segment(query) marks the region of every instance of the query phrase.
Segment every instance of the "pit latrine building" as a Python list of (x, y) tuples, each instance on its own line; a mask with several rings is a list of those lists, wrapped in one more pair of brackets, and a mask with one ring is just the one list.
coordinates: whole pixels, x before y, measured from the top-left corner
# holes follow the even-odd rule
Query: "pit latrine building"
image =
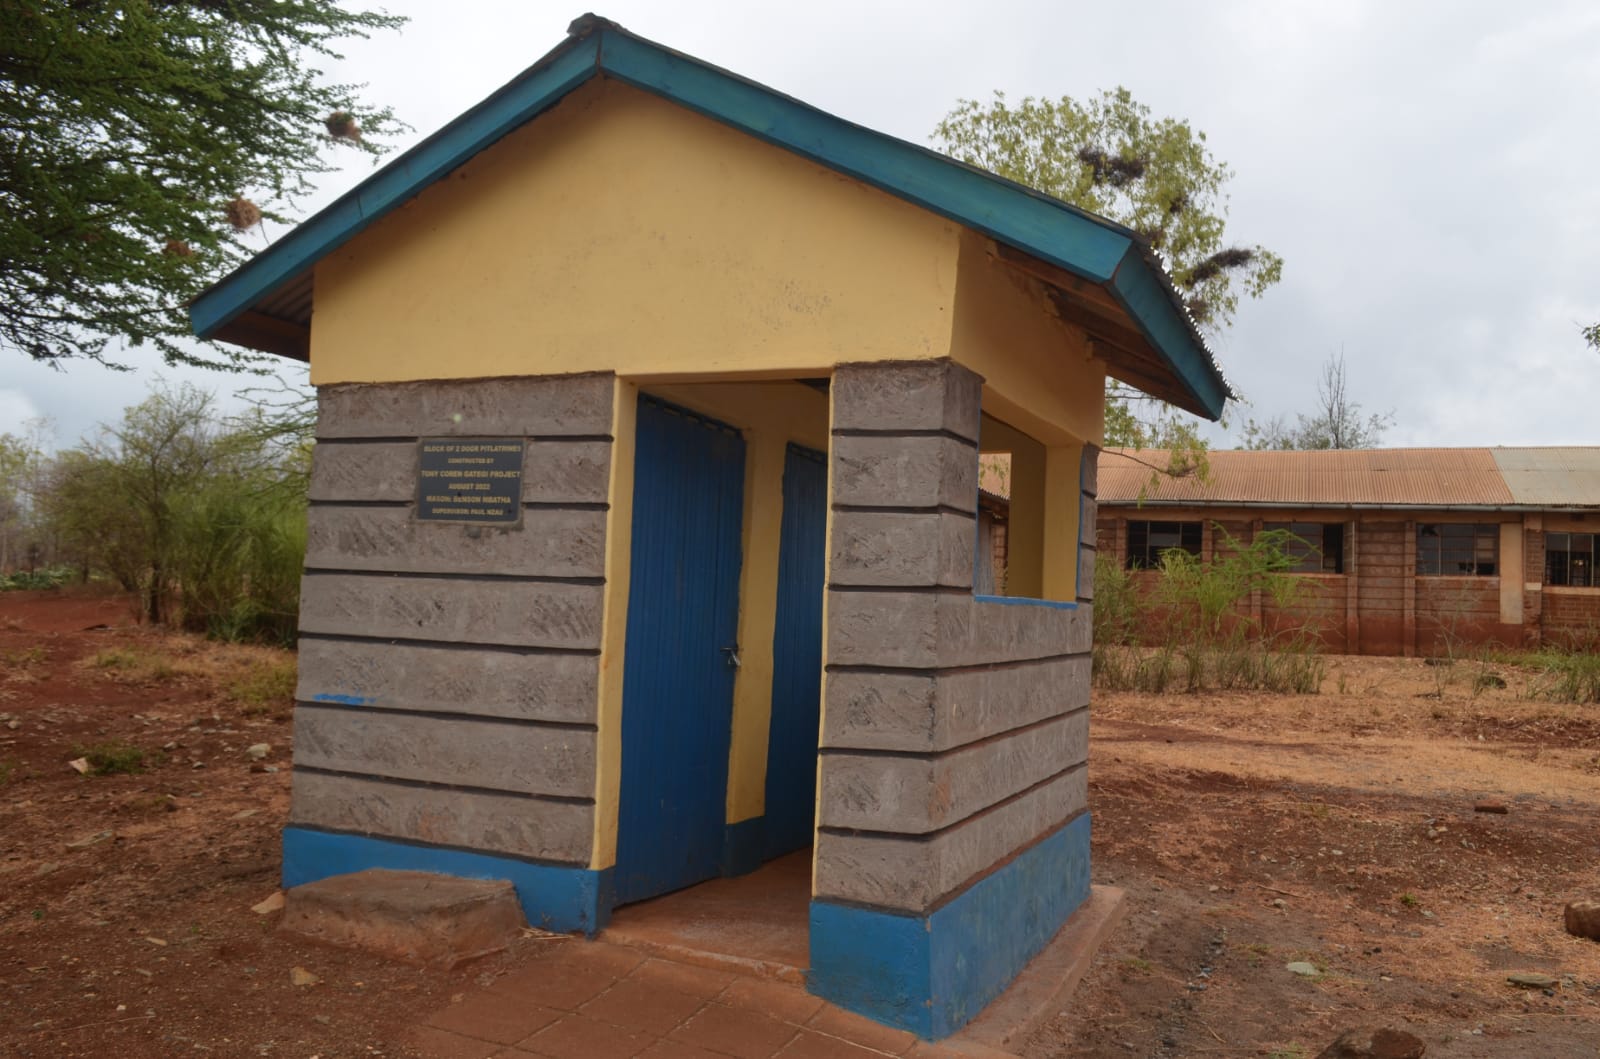
[(1252, 614), (1268, 630), (1307, 623), (1332, 652), (1395, 655), (1433, 654), (1448, 643), (1467, 644), (1594, 646), (1600, 643), (1600, 447), (1399, 449), (1346, 451), (1216, 451), (1209, 454), (1209, 476), (1168, 477), (1151, 471), (1165, 464), (1166, 454), (1109, 449), (1100, 454), (1097, 550), (1133, 572), (1152, 569), (1165, 548), (1180, 548), (1203, 558), (1219, 553), (1230, 537), (1244, 542), (1265, 529), (1286, 529), (1295, 536), (1294, 559), (1305, 588), (1292, 613), (1275, 613), (1270, 598), (1251, 599)]
[[(845, 121), (588, 15), (544, 58), (203, 294), (191, 309), (197, 334), (308, 361), (319, 404), (303, 594), (293, 793), (282, 853), (288, 885), (378, 867), (513, 880), (529, 920), (554, 930), (600, 932), (613, 908), (810, 850), (808, 986), (829, 1000), (933, 1038), (970, 1020), (1053, 937), (1089, 893), (1088, 724), (1095, 474), (1107, 374), (1215, 419), (1229, 392), (1161, 265), (1132, 232), (1003, 179)], [(1003, 581), (978, 575), (979, 452), (1011, 454)]]

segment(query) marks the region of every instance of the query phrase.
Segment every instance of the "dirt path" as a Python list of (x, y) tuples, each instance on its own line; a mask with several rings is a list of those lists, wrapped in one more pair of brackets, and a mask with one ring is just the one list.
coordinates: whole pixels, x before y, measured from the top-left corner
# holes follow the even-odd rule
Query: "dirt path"
[[(1559, 921), (1566, 900), (1600, 893), (1600, 710), (1525, 702), (1525, 682), (1507, 670), (1507, 687), (1472, 696), (1469, 674), (1443, 674), (1404, 660), (1338, 659), (1319, 697), (1096, 695), (1091, 772), (1097, 880), (1128, 887), (1134, 909), (1064, 1015), (1029, 1043), (1030, 1056), (1312, 1056), (1342, 1028), (1367, 1022), (1410, 1028), (1430, 1044), (1429, 1056), (1594, 1059), (1600, 1052), (1600, 945), (1567, 937)], [(285, 941), (250, 907), (277, 890), (278, 836), (287, 811), (292, 654), (222, 646), (136, 627), (124, 602), (50, 593), (0, 594), (0, 1057), (405, 1056), (407, 1035), (453, 997), (549, 957), (551, 946), (535, 941), (448, 975)], [(79, 775), (68, 762), (105, 743), (143, 752), (143, 767), (132, 774)], [(1507, 986), (1509, 971), (1542, 971), (1560, 979), (1550, 994)], [(1473, 813), (1473, 802), (1492, 797), (1507, 803), (1505, 816)], [(1310, 980), (1284, 970), (1288, 962), (1309, 961), (1322, 972)], [(314, 973), (317, 985), (292, 985), (294, 967)]]
[[(1422, 1036), (1430, 1056), (1592, 1058), (1600, 1053), (1600, 945), (1566, 936), (1560, 915), (1567, 900), (1600, 895), (1600, 710), (1526, 702), (1513, 675), (1508, 688), (1473, 697), (1466, 674), (1445, 684), (1425, 666), (1404, 660), (1342, 659), (1319, 697), (1097, 695), (1091, 756), (1096, 878), (1128, 887), (1135, 911), (1063, 1015), (1029, 1043), (1030, 1056), (1126, 1056), (1251, 1055), (1310, 1058), (1346, 1027), (1390, 1025)], [(1542, 972), (1561, 980), (1550, 992), (1509, 986), (1507, 974)], [(1474, 803), (1492, 799), (1506, 804), (1506, 815), (1474, 812)], [(1285, 964), (1303, 961), (1319, 969), (1314, 979), (1290, 973)]]

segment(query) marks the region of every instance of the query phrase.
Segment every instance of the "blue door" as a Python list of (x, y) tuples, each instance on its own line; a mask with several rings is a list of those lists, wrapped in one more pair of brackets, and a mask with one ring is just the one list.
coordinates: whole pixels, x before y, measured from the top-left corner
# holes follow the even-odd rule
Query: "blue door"
[(619, 827), (615, 885), (618, 904), (669, 892), (718, 875), (723, 842), (737, 627), (745, 444), (735, 429), (642, 395), (638, 407), (629, 599), (624, 669)]
[(822, 634), (827, 504), (827, 471), (825, 454), (791, 444), (787, 452), (784, 476), (772, 700), (765, 793), (764, 856), (769, 859), (807, 846), (813, 841), (820, 713)]

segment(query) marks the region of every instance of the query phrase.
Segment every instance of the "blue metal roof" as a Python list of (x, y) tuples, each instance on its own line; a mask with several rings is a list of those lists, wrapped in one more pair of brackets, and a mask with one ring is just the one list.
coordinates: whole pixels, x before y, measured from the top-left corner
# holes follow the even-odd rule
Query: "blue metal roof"
[(196, 298), (190, 309), (192, 329), (201, 338), (217, 337), (247, 313), (255, 315), (292, 285), (305, 283), (315, 262), (509, 132), (535, 118), (595, 75), (608, 75), (904, 199), (1104, 288), (1141, 332), (1177, 386), (1162, 397), (1215, 420), (1231, 392), (1159, 262), (1131, 231), (1059, 200), (924, 148), (846, 121), (736, 75), (641, 38), (604, 19), (588, 14), (572, 23), (567, 40), (511, 82), (390, 163)]

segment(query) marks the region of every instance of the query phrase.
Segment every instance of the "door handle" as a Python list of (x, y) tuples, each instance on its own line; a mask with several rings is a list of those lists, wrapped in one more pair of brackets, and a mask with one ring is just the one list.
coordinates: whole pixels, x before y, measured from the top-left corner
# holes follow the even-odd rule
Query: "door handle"
[(729, 646), (725, 646), (721, 649), (725, 656), (725, 660), (728, 667), (736, 670), (740, 668), (742, 664), (739, 653), (739, 648), (737, 644)]

